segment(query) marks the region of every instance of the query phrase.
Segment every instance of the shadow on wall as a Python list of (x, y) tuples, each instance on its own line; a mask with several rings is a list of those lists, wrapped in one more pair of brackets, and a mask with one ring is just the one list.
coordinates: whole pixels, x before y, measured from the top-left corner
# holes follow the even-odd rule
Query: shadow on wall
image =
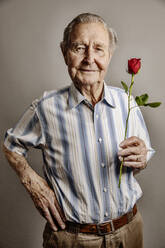
[(165, 5), (165, 0), (159, 0), (160, 3), (164, 3)]
[(5, 3), (10, 2), (10, 0), (0, 0), (0, 5)]

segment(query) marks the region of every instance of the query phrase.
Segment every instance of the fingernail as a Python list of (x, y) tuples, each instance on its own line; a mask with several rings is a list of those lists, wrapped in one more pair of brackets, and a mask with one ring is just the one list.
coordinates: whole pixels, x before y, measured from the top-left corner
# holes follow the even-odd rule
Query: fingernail
[(122, 157), (120, 156), (118, 157), (120, 161), (122, 161)]
[(61, 225), (61, 228), (64, 229), (65, 229), (66, 226), (65, 225)]

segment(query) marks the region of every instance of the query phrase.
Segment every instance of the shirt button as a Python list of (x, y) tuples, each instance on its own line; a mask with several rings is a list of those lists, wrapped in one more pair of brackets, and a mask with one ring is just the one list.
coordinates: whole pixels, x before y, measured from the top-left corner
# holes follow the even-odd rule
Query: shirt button
[(101, 163), (101, 167), (104, 168), (105, 166), (105, 164), (103, 163)]
[(102, 142), (102, 138), (101, 137), (97, 140), (101, 143)]
[(107, 192), (107, 188), (105, 186), (103, 190), (105, 192)]
[(104, 216), (107, 217), (108, 216), (108, 212), (105, 212)]
[(98, 119), (99, 115), (97, 113), (96, 115), (96, 119)]

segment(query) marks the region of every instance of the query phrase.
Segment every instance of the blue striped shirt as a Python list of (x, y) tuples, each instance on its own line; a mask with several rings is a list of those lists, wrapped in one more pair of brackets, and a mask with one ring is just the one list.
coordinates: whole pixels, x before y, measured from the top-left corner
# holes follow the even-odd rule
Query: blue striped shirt
[[(141, 189), (133, 174), (132, 168), (124, 168), (122, 177), (121, 188), (118, 187), (120, 163), (117, 156), (119, 145), (123, 140), (125, 128), (125, 122), (127, 115), (127, 96), (123, 90), (115, 87), (107, 86), (104, 82), (104, 92), (101, 100), (93, 107), (75, 87), (73, 83), (70, 86), (58, 91), (45, 92), (42, 98), (33, 102), (13, 129), (8, 130), (5, 137), (5, 146), (10, 150), (26, 156), (29, 147), (40, 148), (42, 151), (44, 163), (43, 169), (46, 179), (53, 189), (64, 212), (67, 220), (82, 223), (100, 223), (119, 216), (129, 211), (142, 195)], [(151, 147), (148, 133), (142, 115), (133, 98), (132, 99), (132, 110), (130, 116), (128, 128), (128, 137), (133, 136), (137, 136), (144, 140), (148, 150), (147, 160), (149, 160), (154, 152)]]

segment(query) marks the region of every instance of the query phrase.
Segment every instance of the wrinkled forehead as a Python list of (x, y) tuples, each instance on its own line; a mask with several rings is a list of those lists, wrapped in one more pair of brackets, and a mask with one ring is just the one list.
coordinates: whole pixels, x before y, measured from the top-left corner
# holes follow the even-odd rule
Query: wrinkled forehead
[(107, 29), (103, 24), (99, 22), (94, 22), (96, 23), (81, 23), (77, 24), (74, 26), (70, 35), (70, 45), (71, 43), (80, 42), (87, 42), (90, 40), (94, 42), (99, 42), (103, 44), (105, 44), (109, 46), (109, 33)]

